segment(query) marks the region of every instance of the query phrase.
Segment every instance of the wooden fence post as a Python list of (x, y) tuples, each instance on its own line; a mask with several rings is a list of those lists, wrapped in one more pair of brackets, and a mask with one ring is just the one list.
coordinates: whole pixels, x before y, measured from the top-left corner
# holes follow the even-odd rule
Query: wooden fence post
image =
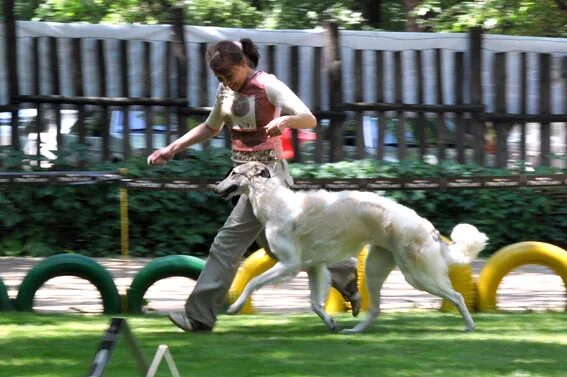
[[(336, 110), (337, 106), (343, 103), (340, 50), (339, 37), (339, 32), (338, 25), (333, 22), (325, 23), (326, 34), (325, 32), (325, 65), (329, 81), (329, 91), (330, 99), (329, 103), (330, 111)], [(329, 128), (330, 148), (330, 161), (334, 162), (342, 160), (343, 156), (343, 143), (342, 120), (331, 119)]]
[[(499, 52), (494, 55), (493, 76), (493, 81), (495, 84), (495, 113), (506, 113), (506, 86), (507, 82), (506, 67), (506, 53)], [(494, 122), (496, 137), (495, 145), (496, 149), (496, 166), (500, 168), (505, 168), (507, 163), (508, 156), (507, 139), (509, 127), (507, 122)]]
[[(545, 116), (549, 115), (551, 111), (551, 54), (543, 53), (539, 55), (539, 114)], [(550, 166), (551, 142), (550, 144), (551, 136), (551, 128), (550, 123), (548, 121), (540, 123), (540, 143), (541, 147), (540, 152), (540, 165), (545, 166)]]
[[(187, 93), (188, 77), (187, 69), (188, 67), (188, 60), (187, 51), (185, 43), (184, 26), (184, 13), (182, 7), (175, 7), (173, 10), (173, 23), (172, 27), (173, 37), (173, 42), (172, 46), (177, 68), (177, 97), (180, 98), (187, 99), (188, 97)], [(178, 136), (182, 136), (186, 132), (187, 124), (186, 125), (187, 116), (182, 113), (181, 108), (178, 108), (178, 121), (177, 130)], [(180, 152), (177, 156), (183, 156), (185, 152)]]
[(16, 37), (16, 25), (14, 13), (14, 0), (4, 0), (3, 3), (4, 23), (5, 31), (5, 50), (7, 67), (8, 87), (9, 103), (13, 107), (11, 111), (11, 143), (14, 148), (20, 150), (19, 134), (18, 125), (19, 127), (18, 103), (14, 98), (19, 95), (18, 82), (18, 73), (17, 50), (16, 46), (17, 42)]
[[(299, 96), (299, 46), (290, 46), (290, 88)], [(292, 129), (292, 146), (294, 153), (293, 162), (302, 162), (302, 157), (300, 151), (299, 135), (297, 129)]]
[[(469, 43), (468, 47), (469, 59), (469, 85), (470, 101), (472, 105), (482, 105), (482, 29), (479, 27), (470, 28), (469, 35)], [(481, 166), (484, 165), (484, 125), (479, 118), (478, 114), (473, 112), (471, 115), (471, 124), (474, 137), (474, 161)]]

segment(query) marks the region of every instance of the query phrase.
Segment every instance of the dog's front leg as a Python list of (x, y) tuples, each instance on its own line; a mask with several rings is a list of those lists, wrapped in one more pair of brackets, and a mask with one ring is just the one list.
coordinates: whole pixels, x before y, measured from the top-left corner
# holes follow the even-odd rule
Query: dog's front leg
[(263, 286), (277, 281), (283, 279), (297, 275), (299, 273), (300, 269), (299, 265), (286, 265), (280, 262), (278, 262), (270, 269), (250, 280), (237, 300), (228, 308), (227, 313), (232, 314), (239, 312), (247, 300), (252, 294), (255, 291)]
[(330, 274), (325, 265), (316, 265), (307, 270), (309, 281), (311, 305), (312, 309), (323, 321), (331, 331), (335, 332), (337, 329), (335, 319), (327, 313), (324, 308), (325, 302), (329, 292), (330, 284)]

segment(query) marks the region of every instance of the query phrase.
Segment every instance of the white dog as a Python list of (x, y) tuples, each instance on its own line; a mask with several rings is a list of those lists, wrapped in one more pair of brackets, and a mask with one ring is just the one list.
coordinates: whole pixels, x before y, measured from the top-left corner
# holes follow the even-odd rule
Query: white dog
[(448, 245), (440, 238), (440, 234), (429, 221), (421, 217), (414, 211), (389, 199), (373, 193), (353, 191), (329, 192), (324, 190), (295, 192), (285, 186), (276, 177), (272, 178), (269, 168), (260, 163), (252, 162), (235, 167), (227, 177), (216, 186), (215, 191), (226, 199), (236, 195), (247, 195), (257, 218), (264, 225), (268, 244), (279, 261), (272, 268), (252, 279), (245, 288), (240, 296), (228, 309), (229, 313), (237, 313), (254, 291), (267, 284), (293, 277), (304, 269), (308, 274), (312, 308), (332, 331), (336, 330), (335, 320), (323, 309), (330, 285), (330, 278), (326, 266), (344, 260), (350, 256), (356, 256), (365, 245), (369, 245), (365, 268), (367, 288), (371, 299), (371, 307), (368, 317), (353, 328), (343, 330), (343, 334), (361, 332), (368, 328), (380, 312), (380, 290), (386, 278), (395, 266), (399, 267), (409, 284), (416, 288), (446, 299), (456, 305), (466, 324), (466, 331), (474, 330), (474, 323), (461, 295), (454, 290), (448, 276), (448, 265), (469, 262), (484, 248), (488, 237), (471, 225), (459, 224), (453, 230), (451, 236), (453, 243)]

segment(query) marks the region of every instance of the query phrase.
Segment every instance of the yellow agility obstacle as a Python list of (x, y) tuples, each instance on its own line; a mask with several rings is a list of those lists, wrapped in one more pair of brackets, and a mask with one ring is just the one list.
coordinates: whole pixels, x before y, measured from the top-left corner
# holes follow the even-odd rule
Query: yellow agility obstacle
[[(264, 272), (276, 264), (276, 260), (272, 258), (266, 253), (264, 249), (259, 249), (248, 257), (241, 265), (229, 290), (228, 299), (229, 305), (235, 302), (242, 292), (244, 288), (252, 278)], [(239, 312), (239, 314), (252, 314), (254, 312), (250, 297)]]
[(478, 309), (481, 311), (492, 311), (497, 309), (497, 290), (500, 283), (504, 276), (519, 266), (530, 264), (542, 265), (552, 270), (562, 278), (565, 287), (567, 288), (567, 251), (557, 246), (541, 242), (530, 241), (513, 244), (505, 247), (496, 252), (489, 258), (481, 271), (477, 282), (478, 294)]
[[(228, 299), (229, 304), (234, 303), (250, 280), (256, 276), (264, 272), (275, 265), (276, 261), (266, 253), (264, 249), (259, 249), (248, 257), (241, 265), (229, 290)], [(326, 306), (333, 305), (338, 309), (331, 309), (330, 312), (345, 311), (347, 308), (341, 295), (336, 289), (331, 288)], [(254, 314), (254, 309), (250, 298), (239, 312), (239, 314)], [(368, 308), (368, 296), (367, 291), (363, 296), (362, 304), (365, 304)], [(359, 262), (359, 276), (361, 276), (360, 271), (361, 264)], [(340, 300), (333, 298), (338, 296)]]
[[(239, 269), (230, 289), (228, 298), (229, 304), (235, 302), (242, 292), (244, 288), (252, 278), (262, 273), (272, 267), (277, 262), (267, 254), (264, 249), (259, 249), (247, 258)], [(476, 286), (473, 278), (471, 265), (452, 265), (449, 270), (449, 274), (452, 283), (455, 290), (462, 294), (466, 304), (470, 311), (475, 310), (476, 306)], [(361, 251), (358, 257), (358, 286), (361, 297), (361, 311), (367, 311), (370, 307), (370, 299), (365, 280), (365, 264), (368, 248), (364, 247)], [(326, 302), (325, 309), (328, 313), (338, 313), (348, 311), (351, 309), (350, 305), (336, 289), (331, 288)], [(250, 314), (255, 313), (250, 298), (239, 312), (241, 314)], [(443, 300), (441, 311), (452, 311), (457, 309), (449, 301)], [(451, 242), (446, 237), (442, 237), (447, 242)]]

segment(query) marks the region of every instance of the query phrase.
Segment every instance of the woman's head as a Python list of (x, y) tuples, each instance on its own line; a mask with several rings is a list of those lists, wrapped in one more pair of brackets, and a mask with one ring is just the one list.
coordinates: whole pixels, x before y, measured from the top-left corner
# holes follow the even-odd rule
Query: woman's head
[[(259, 55), (258, 50), (254, 43), (249, 39), (242, 39), (238, 42), (234, 41), (220, 41), (210, 46), (207, 51), (207, 58), (210, 67), (213, 72), (219, 79), (224, 84), (235, 90), (239, 89), (244, 82), (249, 69), (253, 69), (257, 67), (259, 60)], [(244, 74), (244, 80), (241, 79)]]

